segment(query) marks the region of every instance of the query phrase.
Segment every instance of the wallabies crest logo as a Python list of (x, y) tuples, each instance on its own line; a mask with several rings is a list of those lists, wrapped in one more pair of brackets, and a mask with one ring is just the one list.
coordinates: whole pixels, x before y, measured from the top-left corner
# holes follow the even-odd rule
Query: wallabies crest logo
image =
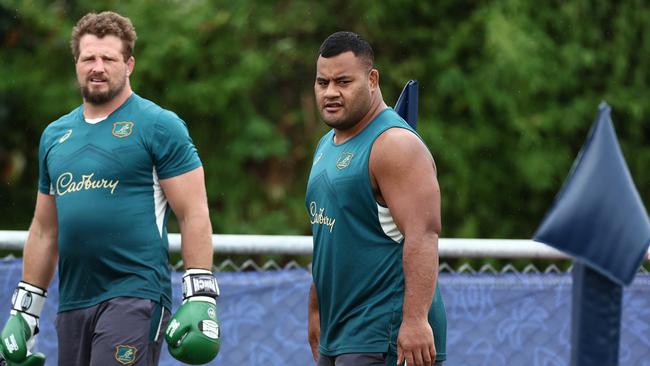
[(354, 155), (353, 153), (348, 152), (344, 152), (340, 154), (339, 153), (339, 158), (337, 160), (336, 165), (337, 169), (341, 170), (347, 168), (350, 164)]
[(114, 122), (113, 125), (112, 135), (118, 138), (123, 138), (128, 136), (132, 134), (134, 123), (132, 122)]
[(116, 347), (115, 359), (120, 363), (124, 365), (129, 365), (135, 362), (136, 356), (137, 348), (130, 346), (120, 345)]

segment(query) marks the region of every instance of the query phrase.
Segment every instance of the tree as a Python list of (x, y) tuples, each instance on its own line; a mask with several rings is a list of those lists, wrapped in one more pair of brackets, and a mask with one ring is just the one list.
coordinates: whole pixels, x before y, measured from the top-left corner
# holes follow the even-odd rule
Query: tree
[(209, 200), (216, 233), (309, 234), (309, 227), (304, 204), (304, 191), (314, 145), (326, 128), (319, 120), (312, 92), (317, 48), (326, 36), (342, 28), (363, 34), (375, 48), (384, 97), (392, 105), (405, 82), (417, 78), (421, 83), (419, 131), (436, 158), (443, 197), (443, 235), (447, 237), (530, 237), (552, 201), (583, 142), (602, 98), (611, 103), (617, 133), (642, 198), (650, 195), (648, 125), (645, 121), (650, 105), (644, 98), (650, 82), (644, 56), (650, 52), (648, 33), (650, 7), (639, 1), (594, 5), (587, 1), (559, 2), (508, 1), (479, 3), (470, 1), (406, 2), (396, 0), (343, 2), (273, 1), (141, 1), (137, 2), (93, 1), (24, 2), (0, 0), (0, 74), (0, 126), (3, 133), (0, 145), (0, 228), (26, 229), (32, 214), (37, 175), (37, 149), (40, 133), (49, 122), (80, 104), (68, 45), (71, 28), (86, 11), (112, 9), (132, 18), (137, 30), (136, 67), (132, 80), (136, 92), (174, 111), (186, 121), (205, 165)]

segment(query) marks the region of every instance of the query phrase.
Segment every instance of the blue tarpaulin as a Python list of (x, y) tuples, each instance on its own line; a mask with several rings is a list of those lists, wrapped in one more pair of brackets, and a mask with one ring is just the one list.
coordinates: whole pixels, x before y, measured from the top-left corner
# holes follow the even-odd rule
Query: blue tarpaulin
[[(439, 283), (446, 306), (448, 323), (447, 366), (565, 366), (569, 364), (570, 350), (571, 276), (567, 274), (455, 274), (441, 273)], [(222, 346), (220, 354), (210, 365), (264, 366), (302, 366), (313, 365), (307, 339), (307, 297), (312, 278), (306, 270), (285, 270), (281, 271), (237, 273), (217, 273), (223, 295), (218, 300), (219, 314), (222, 325)], [(624, 289), (620, 365), (650, 366), (650, 275), (638, 275), (633, 284)], [(57, 283), (55, 279), (49, 290), (49, 295), (41, 320), (42, 330), (35, 349), (47, 355), (47, 365), (57, 365), (57, 343), (54, 325), (57, 303)], [(0, 261), (0, 319), (8, 317), (12, 292), (21, 276), (22, 261), (18, 260)], [(180, 273), (173, 273), (174, 309), (180, 304)], [(180, 364), (170, 357), (165, 346), (163, 350), (160, 365), (167, 366)]]

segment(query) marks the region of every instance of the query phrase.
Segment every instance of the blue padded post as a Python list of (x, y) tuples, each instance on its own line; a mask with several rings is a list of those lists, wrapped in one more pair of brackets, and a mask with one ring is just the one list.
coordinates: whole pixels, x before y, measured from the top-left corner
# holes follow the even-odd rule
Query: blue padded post
[(418, 84), (417, 80), (411, 80), (406, 83), (395, 105), (395, 111), (415, 130), (417, 126), (419, 97)]
[(623, 287), (579, 261), (574, 261), (572, 272), (573, 285), (572, 289), (571, 346), (571, 366), (617, 366), (619, 362), (619, 348), (621, 328), (622, 304)]
[(533, 237), (534, 241), (543, 242), (574, 257), (572, 303), (571, 366), (618, 366), (618, 360), (621, 324), (622, 286), (630, 284), (644, 259), (650, 242), (650, 219), (632, 179), (618, 142), (611, 118), (611, 108), (603, 101), (586, 141), (577, 157), (563, 186)]

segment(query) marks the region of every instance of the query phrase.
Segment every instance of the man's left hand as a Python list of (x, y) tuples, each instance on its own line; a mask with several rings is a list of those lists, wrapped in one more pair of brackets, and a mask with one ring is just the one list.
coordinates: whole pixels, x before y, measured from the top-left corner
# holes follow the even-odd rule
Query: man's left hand
[(165, 332), (165, 336), (170, 354), (176, 359), (186, 364), (199, 365), (207, 363), (216, 357), (220, 349), (221, 342), (220, 329), (217, 316), (216, 299), (219, 295), (219, 288), (216, 280), (210, 271), (202, 269), (188, 269), (183, 277), (183, 303), (170, 320)]

